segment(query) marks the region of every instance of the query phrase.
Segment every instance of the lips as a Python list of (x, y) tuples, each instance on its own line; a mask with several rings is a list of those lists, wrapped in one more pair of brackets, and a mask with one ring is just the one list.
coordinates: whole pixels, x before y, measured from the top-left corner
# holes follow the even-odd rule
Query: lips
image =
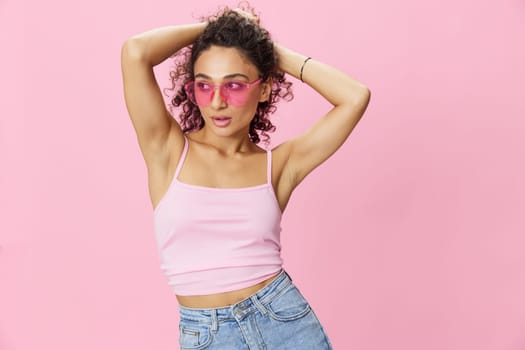
[(231, 117), (223, 116), (215, 116), (211, 118), (214, 124), (218, 127), (225, 127), (229, 125), (231, 121)]

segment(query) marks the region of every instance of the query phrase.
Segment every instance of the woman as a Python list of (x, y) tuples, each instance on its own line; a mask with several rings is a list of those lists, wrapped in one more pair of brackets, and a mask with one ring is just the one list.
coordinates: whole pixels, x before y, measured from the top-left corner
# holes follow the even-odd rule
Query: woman
[[(370, 97), (369, 89), (339, 70), (274, 43), (251, 9), (226, 9), (200, 23), (159, 28), (136, 35), (127, 40), (122, 47), (122, 66), (125, 100), (148, 171), (149, 189), (154, 212), (155, 232), (163, 269), (180, 305), (179, 341), (182, 349), (331, 349), (332, 345), (314, 312), (281, 265), (280, 220), (292, 192), (311, 171), (327, 159), (342, 145), (365, 111)], [(305, 133), (268, 151), (259, 147), (259, 133), (265, 137), (274, 127), (268, 118), (280, 98), (291, 98), (290, 83), (286, 80), (285, 73), (305, 82), (332, 104), (333, 108)], [(180, 126), (166, 109), (153, 73), (153, 67), (176, 53), (179, 58), (177, 69), (172, 74), (174, 86), (179, 86), (171, 104), (182, 107)]]

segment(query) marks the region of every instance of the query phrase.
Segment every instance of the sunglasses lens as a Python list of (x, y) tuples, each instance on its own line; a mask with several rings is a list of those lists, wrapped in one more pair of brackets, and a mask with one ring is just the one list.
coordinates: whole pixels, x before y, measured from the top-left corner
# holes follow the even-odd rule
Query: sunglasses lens
[(194, 85), (194, 94), (196, 102), (197, 105), (201, 106), (205, 106), (209, 105), (212, 99), (212, 95), (214, 91), (214, 87), (211, 85), (206, 83), (200, 82), (195, 82)]
[(241, 106), (245, 104), (249, 97), (249, 85), (245, 83), (241, 82), (226, 82), (221, 87), (221, 93), (223, 98), (228, 101), (229, 104), (237, 106)]
[(211, 101), (211, 95), (213, 92), (213, 90), (208, 91), (199, 86), (194, 82), (190, 82), (185, 85), (185, 91), (187, 96), (192, 103), (199, 106), (207, 106)]
[[(199, 106), (208, 106), (211, 102), (215, 93), (220, 91), (220, 98), (228, 104), (236, 106), (241, 106), (245, 104), (249, 98), (250, 94), (250, 86), (253, 85), (242, 82), (238, 82), (232, 81), (226, 82), (218, 86), (206, 82), (198, 81), (193, 81), (185, 84), (185, 90), (188, 97), (193, 103)], [(216, 91), (216, 87), (219, 87), (218, 91)], [(259, 79), (256, 83), (257, 83), (261, 80)]]

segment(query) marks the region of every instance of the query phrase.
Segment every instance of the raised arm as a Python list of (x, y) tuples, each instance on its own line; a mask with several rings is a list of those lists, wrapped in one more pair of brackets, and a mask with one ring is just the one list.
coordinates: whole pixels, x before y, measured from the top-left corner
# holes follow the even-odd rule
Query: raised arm
[(370, 90), (364, 85), (337, 69), (314, 59), (310, 59), (305, 63), (307, 57), (275, 43), (275, 48), (279, 57), (279, 68), (289, 74), (299, 79), (302, 71), (302, 80), (315, 90), (334, 106), (328, 113), (314, 124), (311, 128), (301, 135), (282, 144), (288, 151), (287, 171), (295, 187), (315, 168), (331, 156), (345, 141), (366, 110), (370, 99)]
[(168, 161), (169, 150), (182, 149), (184, 140), (181, 128), (167, 110), (159, 87), (155, 79), (153, 67), (160, 63), (182, 48), (192, 43), (206, 27), (206, 23), (198, 23), (189, 25), (171, 26), (154, 29), (133, 36), (124, 42), (121, 51), (121, 64), (123, 79), (125, 102), (138, 139), (140, 148), (147, 164)]

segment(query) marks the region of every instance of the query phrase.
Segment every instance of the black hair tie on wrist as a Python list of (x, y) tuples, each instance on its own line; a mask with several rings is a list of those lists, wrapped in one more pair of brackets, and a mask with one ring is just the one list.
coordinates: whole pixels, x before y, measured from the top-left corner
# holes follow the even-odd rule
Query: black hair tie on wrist
[(300, 71), (300, 77), (301, 83), (302, 81), (304, 84), (303, 78), (302, 80), (304, 65), (305, 67), (306, 62), (311, 59), (311, 57), (307, 57), (304, 61)]

